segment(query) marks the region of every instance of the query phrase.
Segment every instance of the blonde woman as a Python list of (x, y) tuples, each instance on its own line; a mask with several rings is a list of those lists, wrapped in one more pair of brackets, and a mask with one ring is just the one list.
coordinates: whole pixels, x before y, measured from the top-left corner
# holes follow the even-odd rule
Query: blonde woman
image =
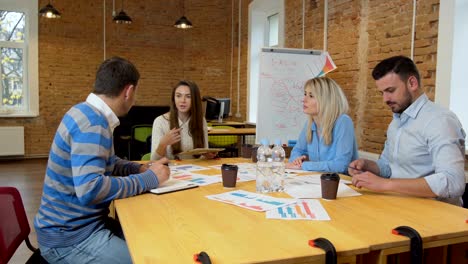
[(347, 173), (348, 164), (352, 161), (358, 158), (357, 145), (355, 138), (354, 127), (351, 119), (347, 114), (349, 106), (346, 98), (342, 90), (334, 80), (326, 77), (319, 77), (308, 80), (304, 87), (303, 112), (309, 116), (309, 120), (306, 123), (300, 134), (296, 144), (293, 149), (286, 168), (328, 172)]

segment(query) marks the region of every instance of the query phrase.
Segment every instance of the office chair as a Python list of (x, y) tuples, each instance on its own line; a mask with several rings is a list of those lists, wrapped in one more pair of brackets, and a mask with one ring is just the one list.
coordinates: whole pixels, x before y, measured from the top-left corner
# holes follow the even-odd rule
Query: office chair
[[(225, 148), (225, 150), (218, 153), (219, 157), (220, 156), (226, 155), (226, 153), (230, 153), (230, 157), (238, 156), (237, 155), (237, 145), (238, 137), (234, 135), (219, 136), (217, 135), (209, 135), (208, 138), (209, 147), (212, 148)], [(228, 126), (212, 126), (212, 129), (234, 129), (234, 127)]]
[(141, 159), (141, 161), (149, 161), (151, 158), (151, 153), (147, 153), (143, 155)]
[(40, 250), (33, 247), (29, 241), (30, 228), (20, 193), (15, 187), (0, 187), (0, 214), (2, 215), (0, 218), (0, 264), (6, 264), (11, 258), (22, 242), (25, 241), (27, 246), (33, 253), (26, 263), (28, 264), (35, 263), (48, 263), (40, 254)]
[(150, 148), (150, 145), (148, 149), (147, 138), (152, 135), (152, 125), (146, 124), (142, 124), (140, 125), (136, 125), (131, 128), (131, 138), (129, 144), (129, 160), (140, 160), (143, 155), (151, 151)]

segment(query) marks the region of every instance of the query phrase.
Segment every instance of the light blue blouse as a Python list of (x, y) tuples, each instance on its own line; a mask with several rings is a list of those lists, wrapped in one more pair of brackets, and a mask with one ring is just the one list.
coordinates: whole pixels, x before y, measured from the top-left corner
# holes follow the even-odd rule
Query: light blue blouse
[[(352, 120), (348, 115), (344, 114), (336, 119), (332, 134), (332, 141), (330, 145), (326, 145), (321, 135), (321, 131), (317, 131), (317, 127), (315, 123), (312, 123), (311, 127), (308, 127), (306, 122), (292, 151), (289, 160), (291, 162), (302, 155), (309, 156), (309, 161), (302, 162), (302, 169), (310, 171), (333, 172), (347, 174), (347, 169), (350, 162), (358, 158), (358, 149), (355, 137), (354, 128)], [(309, 145), (306, 139), (307, 129), (312, 129), (312, 141)]]

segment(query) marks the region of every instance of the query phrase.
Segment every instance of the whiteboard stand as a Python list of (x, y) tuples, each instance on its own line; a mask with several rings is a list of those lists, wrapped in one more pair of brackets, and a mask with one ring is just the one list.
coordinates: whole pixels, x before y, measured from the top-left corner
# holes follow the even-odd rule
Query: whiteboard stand
[(302, 103), (304, 95), (304, 85), (307, 80), (324, 75), (336, 67), (328, 53), (329, 52), (317, 50), (277, 48), (265, 47), (260, 54), (260, 61), (257, 112), (256, 142), (263, 138), (268, 138), (270, 142), (276, 139), (281, 139), (282, 144), (286, 143), (290, 140), (296, 140), (307, 121), (307, 115), (303, 114)]

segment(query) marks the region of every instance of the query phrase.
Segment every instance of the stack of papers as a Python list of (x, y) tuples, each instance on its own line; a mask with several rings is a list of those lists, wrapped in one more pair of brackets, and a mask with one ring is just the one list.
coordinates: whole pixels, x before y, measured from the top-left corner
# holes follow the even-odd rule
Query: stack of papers
[(266, 212), (266, 218), (270, 219), (293, 220), (331, 220), (328, 214), (321, 204), (319, 200), (315, 200), (307, 199), (309, 200), (302, 199), (304, 200), (298, 200), (296, 204), (290, 205), (283, 207), (278, 208)]

